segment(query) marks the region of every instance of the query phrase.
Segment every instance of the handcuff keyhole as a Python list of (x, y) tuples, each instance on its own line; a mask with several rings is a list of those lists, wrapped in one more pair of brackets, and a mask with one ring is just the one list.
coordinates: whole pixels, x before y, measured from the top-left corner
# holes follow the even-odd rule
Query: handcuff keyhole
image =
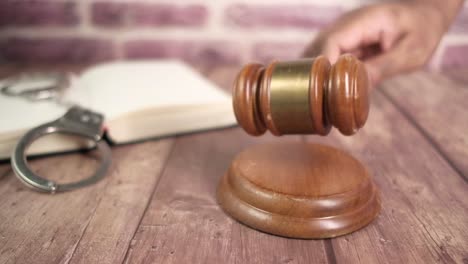
[(85, 123), (88, 123), (90, 120), (91, 119), (89, 115), (82, 115), (81, 117), (81, 121)]

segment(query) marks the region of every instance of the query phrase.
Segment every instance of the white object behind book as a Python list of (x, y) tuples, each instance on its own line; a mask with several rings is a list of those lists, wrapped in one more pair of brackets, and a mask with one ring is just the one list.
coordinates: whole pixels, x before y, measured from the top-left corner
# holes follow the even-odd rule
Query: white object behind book
[[(74, 79), (70, 88), (63, 93), (63, 100), (68, 101), (104, 114), (110, 137), (114, 143), (120, 143), (167, 135), (190, 132), (234, 125), (235, 119), (232, 109), (230, 96), (183, 63), (176, 61), (134, 61), (132, 62), (115, 62), (98, 65), (88, 69)], [(52, 101), (40, 101), (32, 102), (22, 98), (0, 95), (0, 158), (7, 158), (19, 137), (29, 129), (57, 118), (64, 114), (67, 108)], [(52, 135), (32, 146), (29, 153), (37, 154), (76, 149), (83, 144), (66, 142), (64, 138), (59, 135)]]

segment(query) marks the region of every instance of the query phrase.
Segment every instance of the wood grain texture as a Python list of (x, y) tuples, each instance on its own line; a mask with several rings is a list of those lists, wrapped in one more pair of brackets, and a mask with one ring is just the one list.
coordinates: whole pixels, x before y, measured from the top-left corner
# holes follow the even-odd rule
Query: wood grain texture
[(331, 240), (338, 263), (462, 263), (468, 260), (468, 186), (452, 167), (441, 157), (431, 144), (398, 110), (379, 93), (375, 93), (372, 100), (370, 119), (364, 129), (352, 138), (341, 137), (335, 132), (327, 139), (307, 138), (313, 141), (320, 140), (348, 151), (367, 166), (381, 191), (382, 199), (382, 212), (370, 225), (358, 232)]
[[(468, 78), (461, 83), (450, 79), (442, 75), (422, 72), (418, 72), (413, 74), (392, 79), (384, 84), (382, 91), (416, 126), (457, 170), (468, 181), (468, 87)], [(461, 78), (457, 81), (462, 81)]]
[(318, 144), (299, 142), (276, 143), (260, 144), (247, 148), (237, 155), (231, 163), (229, 168), (220, 182), (217, 192), (218, 202), (227, 214), (239, 221), (256, 229), (269, 233), (292, 238), (326, 238), (340, 236), (360, 229), (374, 219), (380, 210), (380, 202), (378, 192), (371, 180), (367, 171), (360, 163), (348, 154), (338, 149)]
[[(327, 263), (323, 241), (313, 241), (291, 240), (260, 233), (236, 222), (226, 215), (217, 204), (215, 195), (218, 183), (234, 156), (246, 146), (258, 141), (254, 140), (239, 129), (228, 130), (184, 137), (178, 139), (164, 173), (130, 248), (127, 259), (128, 263)], [(268, 140), (263, 137), (260, 141)]]
[[(326, 142), (347, 151), (367, 165), (382, 193), (383, 212), (373, 223), (361, 231), (337, 239), (318, 241), (286, 239), (255, 231), (236, 222), (224, 214), (216, 204), (214, 194), (219, 179), (233, 157), (244, 147), (272, 140), (271, 137), (251, 138), (239, 129), (231, 129), (176, 138), (175, 144), (156, 141), (113, 148), (114, 164), (111, 174), (96, 185), (70, 193), (52, 196), (36, 193), (24, 188), (13, 176), (8, 164), (0, 163), (0, 263), (91, 263), (97, 261), (103, 263), (184, 263), (339, 263), (467, 263), (468, 234), (467, 185), (451, 166), (456, 164), (457, 171), (462, 171), (468, 159), (455, 157), (457, 147), (465, 141), (454, 141), (450, 134), (459, 135), (463, 131), (467, 102), (458, 98), (460, 89), (466, 89), (460, 78), (453, 82), (442, 82), (436, 88), (448, 88), (444, 94), (424, 87), (433, 85), (432, 75), (417, 73), (422, 79), (415, 82), (412, 76), (401, 77), (402, 89), (420, 88), (433, 96), (410, 91), (409, 95), (417, 97), (394, 99), (393, 94), (387, 93), (392, 87), (384, 88), (386, 93), (383, 97), (378, 90), (373, 97), (370, 118), (364, 129), (352, 138), (343, 137), (335, 131), (328, 137), (311, 137), (312, 141)], [(35, 169), (57, 178), (84, 177), (95, 165), (93, 160), (74, 154), (37, 159), (32, 162)], [(430, 121), (424, 104), (417, 105), (417, 98), (426, 96), (434, 100), (444, 100), (441, 105), (458, 113), (445, 120), (441, 113), (431, 113), (438, 126), (420, 125)], [(230, 89), (237, 68), (221, 68), (213, 70), (204, 69), (204, 74), (223, 88)], [(394, 102), (413, 101), (410, 119), (405, 118), (406, 112), (395, 108)], [(445, 141), (439, 141), (428, 132), (440, 135)], [(6, 69), (12, 67), (0, 66), (0, 75)], [(163, 177), (158, 179), (158, 171), (163, 171)], [(172, 148), (169, 161), (164, 162)], [(411, 85), (406, 88), (405, 77)], [(147, 210), (144, 203), (149, 201)]]
[[(15, 178), (9, 165), (4, 162), (0, 167), (0, 234), (0, 263), (117, 263), (122, 261), (131, 239), (142, 217), (173, 143), (173, 138), (159, 141), (112, 148), (113, 165), (108, 175), (99, 183), (90, 187), (67, 193), (52, 195), (37, 193), (26, 188)], [(30, 163), (34, 170), (54, 180), (63, 181), (85, 177), (91, 174), (98, 165), (91, 155), (69, 154), (67, 155), (54, 155), (36, 159)], [(65, 70), (75, 72), (81, 71), (84, 67), (79, 65), (66, 65), (18, 66), (0, 66), (0, 76), (6, 76), (25, 71), (48, 71)]]
[(86, 228), (86, 232), (82, 236), (69, 263), (119, 263), (123, 261), (125, 253), (145, 211), (173, 145), (174, 139), (167, 139), (162, 141), (150, 142), (142, 144), (117, 147), (113, 148), (114, 162), (114, 168), (113, 173), (109, 175), (109, 186), (105, 189), (101, 190), (102, 196)]
[(468, 85), (468, 69), (466, 68), (461, 68), (457, 69), (452, 69), (448, 71), (443, 72), (441, 75), (446, 76), (446, 77), (459, 82), (460, 82), (465, 88), (467, 83)]
[[(112, 169), (106, 177), (96, 185), (71, 192), (54, 195), (41, 194), (27, 189), (14, 177), (11, 171), (4, 177), (0, 178), (0, 239), (0, 263), (68, 263), (72, 262), (89, 263), (110, 263), (121, 262), (125, 252), (144, 212), (145, 206), (158, 179), (159, 173), (169, 152), (172, 142), (167, 141), (153, 142), (131, 146), (126, 146), (113, 149), (114, 161)], [(44, 158), (33, 160), (32, 165), (35, 170), (58, 180), (67, 180), (92, 174), (97, 162), (78, 154), (71, 154)], [(1, 165), (0, 171), (6, 170), (10, 165)]]

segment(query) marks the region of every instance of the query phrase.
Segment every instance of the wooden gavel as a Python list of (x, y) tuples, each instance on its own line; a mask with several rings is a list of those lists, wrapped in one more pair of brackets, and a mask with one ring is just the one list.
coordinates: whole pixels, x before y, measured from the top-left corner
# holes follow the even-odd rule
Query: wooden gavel
[(296, 61), (280, 62), (275, 61), (266, 66), (254, 63), (246, 65), (239, 73), (235, 82), (233, 92), (233, 107), (238, 122), (245, 131), (252, 135), (262, 135), (268, 129), (273, 135), (296, 134), (314, 134), (327, 135), (333, 125), (344, 135), (351, 135), (364, 125), (367, 119), (369, 110), (369, 100), (368, 95), (369, 87), (368, 76), (364, 66), (360, 61), (351, 55), (342, 55), (333, 66), (324, 56)]

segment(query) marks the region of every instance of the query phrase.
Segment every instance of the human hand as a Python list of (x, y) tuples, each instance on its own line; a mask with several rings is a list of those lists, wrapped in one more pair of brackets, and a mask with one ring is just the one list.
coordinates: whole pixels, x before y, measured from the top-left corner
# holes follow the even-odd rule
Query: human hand
[(374, 85), (386, 78), (401, 73), (412, 71), (424, 65), (431, 57), (443, 35), (447, 30), (463, 1), (459, 0), (440, 1), (415, 0), (403, 2), (385, 3), (365, 7), (346, 14), (335, 23), (320, 33), (303, 54), (308, 57), (323, 54), (333, 63), (337, 61), (338, 56), (344, 53), (350, 53), (364, 61), (371, 81)]

